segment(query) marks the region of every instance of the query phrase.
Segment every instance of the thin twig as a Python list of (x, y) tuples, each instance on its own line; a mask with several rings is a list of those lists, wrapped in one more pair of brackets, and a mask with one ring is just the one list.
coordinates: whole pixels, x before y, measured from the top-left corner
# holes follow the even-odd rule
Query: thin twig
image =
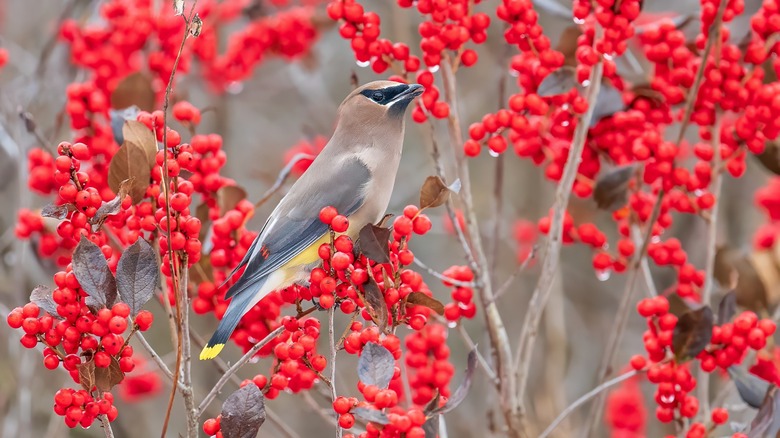
[(263, 195), (255, 204), (254, 207), (258, 208), (270, 199), (282, 186), (290, 175), (293, 168), (298, 162), (305, 159), (312, 160), (316, 157), (312, 155), (303, 153), (297, 153), (290, 161), (280, 172), (275, 182)]
[(441, 68), (445, 99), (449, 106), (448, 128), (451, 149), (455, 153), (458, 172), (462, 185), (460, 197), (464, 207), (464, 218), (473, 253), (472, 258), (476, 264), (475, 276), (477, 285), (477, 292), (483, 305), (483, 310), (500, 384), (501, 405), (507, 429), (507, 434), (511, 437), (520, 436), (520, 426), (517, 414), (517, 394), (512, 390), (515, 386), (515, 376), (512, 370), (512, 360), (508, 334), (494, 299), (491, 280), (490, 267), (482, 241), (473, 202), (470, 175), (463, 148), (463, 138), (458, 114), (459, 110), (456, 88), (456, 80), (453, 70), (454, 60), (445, 52)]
[(284, 330), (284, 326), (280, 326), (268, 334), (267, 336), (257, 343), (222, 375), (215, 385), (204, 398), (200, 404), (197, 411), (199, 415), (206, 409), (230, 378), (234, 374), (251, 359), (252, 359), (257, 352), (270, 342)]
[(510, 276), (504, 282), (494, 295), (494, 301), (500, 298), (503, 294), (507, 292), (520, 273), (524, 272), (528, 266), (531, 260), (535, 259), (538, 249), (538, 245), (534, 245), (529, 253), (521, 264), (517, 266)]
[[(135, 337), (144, 348), (149, 354), (151, 358), (157, 365), (164, 375), (173, 382), (173, 374), (166, 364), (159, 355), (148, 342), (144, 336), (141, 332), (136, 332)], [(176, 382), (177, 386), (180, 391), (184, 391), (184, 385), (180, 382)]]
[(114, 438), (113, 430), (112, 429), (109, 421), (107, 417), (107, 415), (103, 414), (99, 416), (103, 430), (106, 438)]
[[(330, 388), (332, 401), (335, 402), (337, 395), (335, 387), (336, 369), (336, 359), (338, 350), (336, 350), (334, 328), (334, 308), (332, 307), (328, 310), (329, 328), (328, 326), (329, 338), (329, 342), (331, 354), (330, 369)], [(337, 424), (336, 431), (336, 437), (341, 438), (343, 433), (341, 426)]]
[[(646, 289), (648, 297), (653, 297), (658, 296), (658, 291), (655, 285), (650, 269), (649, 262), (647, 257), (642, 257), (640, 260), (640, 268), (646, 284)], [(641, 229), (636, 224), (632, 224), (631, 231), (632, 238), (636, 246), (641, 247), (643, 246), (643, 239)]]
[(557, 427), (571, 414), (582, 405), (609, 388), (639, 374), (640, 371), (632, 370), (608, 381), (603, 383), (579, 398), (560, 413), (550, 425), (540, 434), (538, 438), (545, 438), (551, 434), (553, 430)]
[(477, 348), (476, 344), (469, 335), (462, 323), (457, 323), (457, 329), (464, 342), (470, 351), (475, 351), (478, 363), (479, 363), (489, 379), (493, 382), (495, 386), (499, 385), (498, 379), (495, 372), (490, 366), (487, 361)]
[(471, 288), (475, 287), (475, 282), (467, 282), (451, 278), (429, 267), (421, 261), (416, 257), (412, 260), (416, 265), (425, 270), (431, 275), (441, 280), (446, 283), (461, 287), (466, 287)]
[(517, 371), (517, 395), (520, 406), (519, 412), (521, 416), (525, 415), (525, 407), (524, 400), (533, 356), (533, 352), (543, 311), (551, 293), (558, 265), (562, 243), (564, 217), (582, 156), (600, 88), (603, 74), (603, 64), (601, 60), (590, 69), (589, 84), (585, 97), (588, 103), (588, 109), (578, 120), (562, 177), (556, 190), (552, 222), (540, 278), (531, 298), (520, 337), (515, 364)]
[(330, 415), (330, 413), (324, 409), (318, 404), (309, 391), (304, 391), (302, 394), (304, 401), (324, 420), (329, 424), (337, 428), (339, 428), (338, 422), (334, 416)]
[(195, 405), (192, 380), (191, 367), (191, 342), (190, 337), (189, 314), (190, 302), (188, 288), (189, 273), (188, 266), (188, 258), (185, 254), (181, 259), (182, 266), (180, 276), (181, 288), (179, 297), (182, 301), (182, 321), (181, 325), (182, 333), (181, 341), (182, 349), (182, 383), (185, 389), (182, 391), (185, 407), (187, 410), (187, 421), (188, 435), (193, 438), (197, 438), (198, 432), (198, 412)]
[[(711, 305), (712, 293), (714, 288), (715, 262), (717, 251), (718, 219), (722, 182), (722, 173), (719, 169), (721, 158), (720, 150), (721, 136), (721, 126), (722, 118), (720, 112), (716, 110), (711, 142), (713, 150), (713, 158), (710, 164), (714, 170), (710, 190), (715, 200), (711, 208), (706, 245), (705, 276), (705, 283), (701, 295), (701, 302), (705, 305)], [(698, 396), (700, 403), (700, 416), (706, 421), (710, 416), (709, 391), (709, 373), (700, 369), (698, 380)]]

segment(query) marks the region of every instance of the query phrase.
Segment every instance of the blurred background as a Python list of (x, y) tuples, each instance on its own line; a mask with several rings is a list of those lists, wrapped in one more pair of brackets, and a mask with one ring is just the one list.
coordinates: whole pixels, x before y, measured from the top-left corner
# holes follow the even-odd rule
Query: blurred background
[[(84, 73), (70, 64), (67, 47), (56, 40), (57, 24), (63, 14), (87, 22), (99, 20), (96, 0), (0, 0), (0, 45), (10, 52), (9, 62), (0, 77), (0, 314), (26, 303), (35, 284), (50, 284), (55, 267), (48, 261), (39, 259), (30, 243), (18, 240), (13, 233), (18, 208), (38, 208), (50, 202), (28, 191), (26, 151), (40, 145), (18, 114), (25, 111), (52, 146), (72, 136), (58, 118), (65, 101), (65, 88), (71, 81), (84, 78)], [(222, 134), (229, 161), (222, 172), (246, 189), (250, 200), (257, 200), (273, 183), (285, 163), (284, 154), (297, 144), (332, 133), (337, 105), (350, 90), (353, 71), (361, 84), (382, 77), (356, 64), (348, 43), (331, 23), (325, 24), (310, 54), (296, 63), (268, 56), (250, 79), (231, 87), (227, 94), (210, 93), (196, 71), (177, 80), (176, 90), (200, 108), (213, 107), (203, 115), (201, 131)], [(624, 276), (595, 277), (589, 247), (565, 246), (532, 369), (530, 421), (540, 430), (571, 402), (595, 386), (596, 373), (624, 284)], [(49, 372), (43, 367), (40, 351), (25, 350), (19, 343), (19, 334), (0, 323), (0, 437), (102, 437), (101, 428), (67, 430), (61, 418), (52, 413), (52, 396), (58, 387), (74, 384), (64, 372)], [(535, 222), (551, 208), (554, 186), (533, 163), (505, 154), (505, 204), (500, 217), (494, 216), (493, 186), (497, 159), (486, 154), (469, 161), (481, 231), (489, 237), (498, 220), (500, 232), (494, 283), (500, 284), (516, 270), (520, 248), (513, 232), (518, 221)], [(509, 72), (506, 46), (495, 18), (476, 67), (458, 70), (459, 111), (464, 127), (499, 107), (499, 83), (506, 78), (509, 95), (518, 89)], [(718, 239), (738, 248), (749, 248), (753, 232), (762, 221), (751, 195), (766, 182), (769, 173), (750, 159), (747, 174), (738, 181), (726, 176)], [(408, 122), (405, 149), (389, 212), (398, 214), (406, 204), (417, 203), (420, 185), (434, 171), (428, 126)], [(469, 396), (461, 406), (445, 418), (449, 437), (486, 436), (493, 422), (501, 423), (496, 394), (479, 369)], [(134, 402), (118, 396), (119, 418), (112, 424), (118, 437), (156, 436), (161, 428), (169, 387), (166, 381), (156, 396)], [(411, 244), (417, 258), (439, 272), (453, 264), (466, 264), (459, 243), (445, 231), (443, 209), (431, 211), (434, 230)], [(301, 436), (330, 436), (326, 424), (300, 396), (284, 394), (266, 405)], [(499, 305), (512, 341), (516, 342), (528, 300), (539, 275), (537, 260), (517, 278)], [(364, 6), (382, 16), (383, 36), (417, 46), (417, 14), (412, 10), (401, 10), (385, 0), (364, 0)], [(674, 231), (695, 264), (702, 267), (706, 224), (694, 216), (677, 216)], [(566, 1), (545, 0), (538, 8), (544, 28), (554, 45), (571, 20), (565, 17)], [(698, 1), (686, 0), (645, 2), (645, 14), (694, 16), (690, 29), (697, 30)], [(616, 233), (609, 214), (596, 209), (592, 202), (573, 199), (570, 209), (576, 221), (594, 221), (614, 240)], [(633, 314), (617, 360), (624, 365), (631, 355), (642, 352), (643, 320)], [(212, 364), (194, 361), (196, 399), (203, 396), (221, 375)], [(170, 365), (174, 360), (165, 324), (156, 324), (146, 336)], [(466, 330), (485, 353), (488, 342), (481, 316), (466, 322)], [(449, 339), (454, 365), (463, 370), (468, 349), (454, 330)], [(355, 393), (353, 359), (340, 358), (343, 391)], [(194, 331), (206, 337), (215, 326), (213, 315), (191, 316)], [(282, 193), (278, 193), (257, 212), (248, 226), (258, 230)], [(571, 416), (556, 436), (572, 436), (580, 419), (589, 412), (587, 406)], [(653, 277), (659, 292), (673, 285), (672, 271), (653, 269)], [(174, 436), (184, 430), (181, 404), (178, 399), (169, 435)], [(449, 290), (433, 277), (424, 274), (434, 294), (446, 300)], [(269, 369), (266, 362), (246, 366), (238, 375), (246, 378)], [(438, 139), (445, 151), (450, 149), (443, 121), (434, 121)], [(271, 420), (262, 427), (260, 436), (285, 436)], [(646, 436), (659, 436), (666, 431), (650, 420)], [(233, 362), (241, 353), (229, 345), (222, 356)], [(636, 79), (648, 74), (641, 61), (632, 73)], [(162, 322), (162, 309), (152, 302), (148, 307)], [(477, 8), (490, 12), (496, 0), (484, 1)], [(208, 416), (217, 416), (220, 403), (213, 403)], [(652, 388), (643, 384), (649, 407)], [(451, 153), (444, 154), (452, 174)], [(219, 399), (233, 391), (230, 383)], [(462, 378), (459, 370), (452, 385)], [(743, 422), (754, 415), (747, 411)]]

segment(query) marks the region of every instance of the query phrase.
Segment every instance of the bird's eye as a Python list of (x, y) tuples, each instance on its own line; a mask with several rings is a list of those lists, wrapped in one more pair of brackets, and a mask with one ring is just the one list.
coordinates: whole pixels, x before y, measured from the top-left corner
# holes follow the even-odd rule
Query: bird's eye
[(384, 98), (384, 96), (382, 92), (380, 91), (375, 91), (372, 95), (371, 97), (374, 101), (379, 102), (381, 102)]

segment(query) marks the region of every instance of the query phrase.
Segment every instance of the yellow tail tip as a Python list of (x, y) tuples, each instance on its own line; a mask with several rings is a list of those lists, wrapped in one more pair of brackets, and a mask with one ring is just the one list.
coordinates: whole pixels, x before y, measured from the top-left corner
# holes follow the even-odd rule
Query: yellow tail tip
[(206, 346), (201, 352), (199, 358), (201, 360), (207, 360), (214, 359), (223, 349), (225, 344), (217, 344), (212, 346)]

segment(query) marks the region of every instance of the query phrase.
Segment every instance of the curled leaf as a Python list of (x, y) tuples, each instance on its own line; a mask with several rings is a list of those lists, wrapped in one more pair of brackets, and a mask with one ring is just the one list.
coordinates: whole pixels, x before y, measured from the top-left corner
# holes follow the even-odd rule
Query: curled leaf
[(108, 267), (107, 262), (100, 248), (87, 238), (82, 236), (79, 243), (74, 251), (72, 259), (73, 271), (82, 289), (100, 306), (112, 306), (117, 297), (117, 288), (115, 279)]
[(116, 357), (112, 356), (110, 365), (107, 367), (95, 367), (94, 374), (95, 372), (95, 385), (99, 391), (109, 391), (124, 379), (124, 374)]
[(474, 373), (476, 369), (477, 356), (476, 347), (470, 351), (467, 360), (467, 366), (463, 380), (458, 387), (447, 401), (444, 406), (433, 410), (433, 413), (443, 414), (449, 412), (454, 409), (465, 400), (471, 385)]
[(234, 209), (241, 200), (246, 199), (247, 195), (246, 191), (241, 187), (233, 185), (234, 186), (225, 186), (219, 189), (216, 194), (217, 198), (217, 202), (220, 210), (220, 213), (224, 215), (228, 211)]
[(57, 304), (53, 301), (52, 292), (47, 286), (39, 285), (31, 292), (30, 298), (30, 302), (34, 303), (41, 309), (53, 317), (59, 319), (63, 319), (57, 312)]
[(440, 302), (434, 298), (430, 297), (425, 294), (421, 292), (413, 292), (406, 296), (406, 301), (407, 305), (417, 305), (426, 307), (436, 312), (437, 314), (442, 315), (444, 314), (444, 305)]
[(112, 108), (120, 109), (130, 107), (134, 105), (138, 107), (142, 110), (150, 112), (154, 110), (156, 98), (156, 95), (152, 85), (152, 79), (146, 74), (140, 72), (136, 72), (130, 74), (120, 81), (112, 93), (110, 99)]
[(383, 295), (375, 281), (371, 279), (363, 287), (363, 292), (366, 303), (369, 308), (369, 313), (379, 328), (380, 332), (384, 332), (388, 321), (388, 315), (387, 306)]
[(722, 324), (730, 321), (736, 312), (736, 295), (735, 291), (731, 290), (724, 295), (719, 304), (718, 309), (718, 324)]
[(159, 281), (159, 270), (154, 249), (143, 239), (139, 238), (136, 242), (127, 248), (122, 254), (118, 262), (116, 272), (116, 280), (121, 299), (130, 306), (132, 316), (136, 315), (151, 298)]
[(352, 410), (352, 412), (355, 416), (364, 420), (378, 424), (387, 425), (390, 421), (386, 414), (379, 410), (362, 407), (357, 407)]
[(174, 12), (176, 16), (178, 16), (183, 15), (184, 11), (184, 0), (173, 0), (174, 8)]
[(610, 211), (614, 211), (624, 206), (628, 200), (628, 187), (631, 179), (635, 174), (636, 168), (633, 164), (614, 168), (608, 171), (601, 172), (594, 187), (593, 196), (598, 208)]
[(366, 385), (373, 385), (383, 389), (387, 388), (393, 376), (394, 372), (395, 359), (390, 351), (379, 343), (369, 342), (364, 347), (358, 361), (358, 376), (361, 382)]
[(190, 24), (189, 29), (190, 34), (194, 37), (198, 37), (201, 33), (203, 24), (202, 20), (197, 13), (196, 13), (192, 20)]
[(129, 191), (134, 204), (138, 203), (145, 197), (146, 191), (151, 175), (151, 165), (148, 161), (146, 153), (142, 147), (133, 142), (126, 141), (119, 149), (112, 159), (109, 166), (108, 181), (109, 186), (115, 194), (120, 192), (122, 182), (126, 180), (132, 180)]
[(109, 109), (110, 124), (116, 143), (121, 145), (124, 141), (123, 127), (124, 127), (126, 121), (136, 121), (140, 109), (134, 105), (127, 108), (119, 109)]
[(767, 141), (765, 144), (765, 150), (760, 154), (756, 155), (756, 157), (761, 164), (769, 171), (776, 175), (780, 175), (780, 147), (776, 141)]
[(133, 182), (133, 177), (132, 179), (125, 180), (120, 183), (119, 191), (112, 201), (105, 202), (100, 206), (93, 217), (89, 218), (89, 223), (93, 225), (93, 230), (98, 230), (109, 216), (114, 215), (120, 212), (122, 203), (128, 194)]
[(220, 424), (222, 433), (225, 438), (255, 438), (266, 417), (263, 394), (257, 386), (253, 384), (248, 384), (234, 392), (225, 400), (222, 409), (222, 415)]
[(448, 187), (443, 180), (438, 176), (429, 176), (426, 179), (420, 191), (420, 207), (421, 209), (438, 207), (446, 202), (452, 192), (458, 193), (462, 184), (457, 180)]
[(703, 306), (697, 309), (689, 311), (680, 316), (673, 332), (672, 347), (678, 362), (681, 362), (692, 358), (699, 354), (706, 346), (709, 342), (712, 336), (713, 318), (714, 320), (713, 312), (709, 306)]
[(369, 223), (360, 230), (357, 244), (359, 252), (366, 256), (366, 257), (379, 263), (389, 263), (389, 241), (391, 232), (389, 228), (380, 227)]
[(122, 125), (122, 130), (123, 142), (133, 143), (141, 148), (144, 152), (147, 158), (147, 162), (150, 167), (156, 164), (156, 155), (158, 151), (158, 145), (155, 134), (145, 125), (138, 121), (134, 120), (126, 120)]
[(72, 207), (70, 204), (58, 205), (52, 204), (48, 204), (42, 208), (41, 213), (41, 217), (47, 217), (56, 219), (61, 220), (66, 218), (68, 214)]

